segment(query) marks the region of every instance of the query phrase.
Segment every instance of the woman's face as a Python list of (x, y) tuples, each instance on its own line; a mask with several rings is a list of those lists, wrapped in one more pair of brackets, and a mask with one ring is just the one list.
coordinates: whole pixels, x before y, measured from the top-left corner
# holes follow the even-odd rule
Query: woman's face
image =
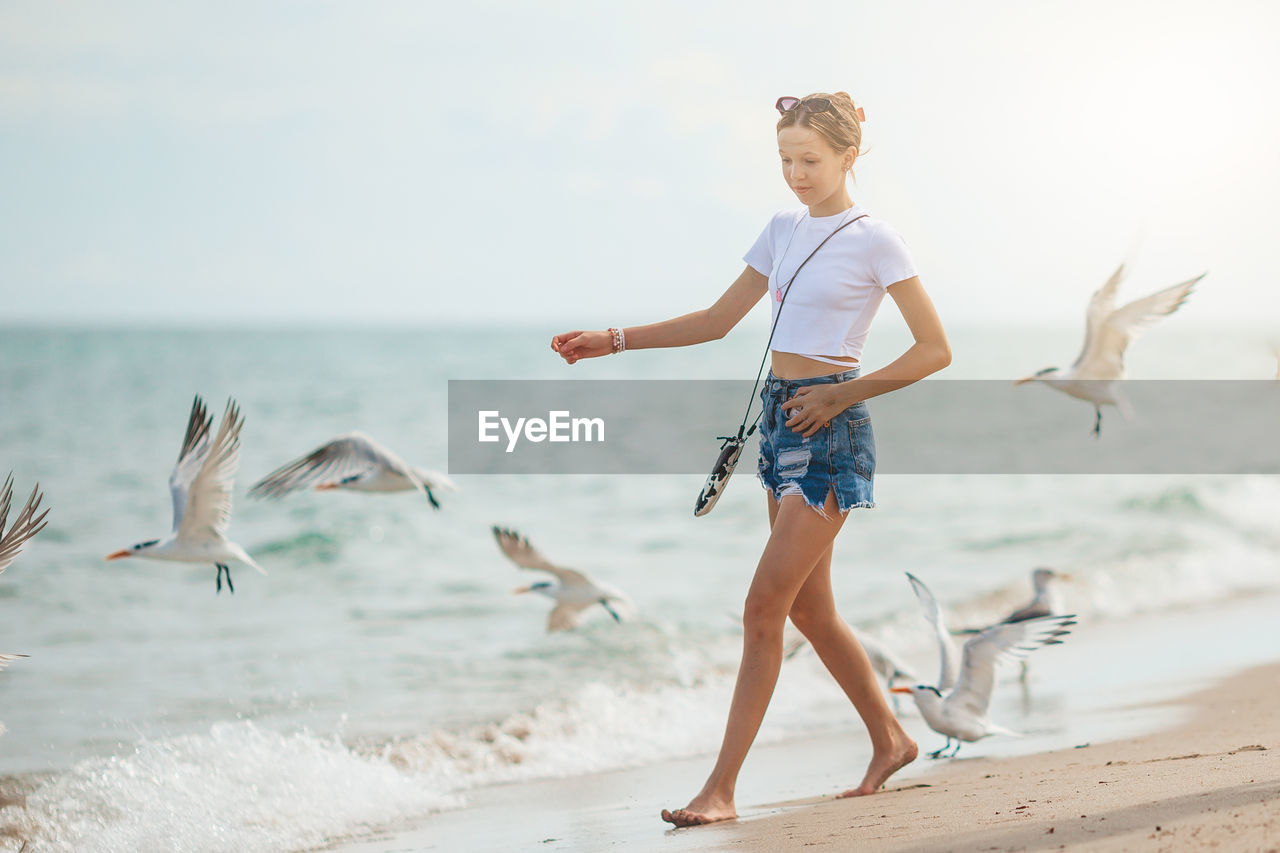
[(848, 152), (837, 152), (812, 128), (791, 125), (778, 132), (779, 151), (784, 179), (800, 201), (811, 208), (821, 209), (828, 201), (847, 198), (845, 174), (853, 159)]

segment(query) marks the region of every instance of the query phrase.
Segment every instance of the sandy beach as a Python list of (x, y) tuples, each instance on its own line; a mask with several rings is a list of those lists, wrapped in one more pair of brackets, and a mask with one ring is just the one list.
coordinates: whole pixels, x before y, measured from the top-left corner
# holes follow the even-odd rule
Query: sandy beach
[[(710, 759), (702, 757), (571, 779), (492, 787), (472, 792), (466, 809), (438, 814), (412, 828), (330, 848), (348, 853), (397, 853), (421, 850), (548, 850), (765, 851), (818, 849), (879, 851), (1166, 850), (1280, 851), (1280, 743), (1274, 702), (1280, 688), (1277, 640), (1260, 632), (1278, 603), (1276, 597), (1251, 597), (1222, 606), (1094, 624), (1060, 648), (1041, 653), (1032, 668), (1032, 701), (1058, 709), (1061, 728), (964, 746), (957, 759), (932, 761), (922, 758), (898, 774), (880, 795), (844, 801), (811, 793), (839, 791), (853, 782), (865, 758), (866, 741), (850, 733), (756, 746), (748, 760), (738, 794), (739, 820), (704, 827), (663, 830), (656, 813), (678, 793), (697, 790)], [(908, 707), (903, 720), (924, 751), (942, 743)], [(1222, 638), (1233, 636), (1231, 667), (1221, 667)], [(996, 689), (1017, 691), (1007, 679)], [(1141, 655), (1158, 645), (1163, 654)]]
[(783, 804), (783, 812), (743, 824), (741, 837), (716, 839), (713, 849), (752, 850), (809, 849), (899, 851), (1021, 851), (1028, 850), (1132, 851), (1181, 850), (1272, 851), (1280, 849), (1280, 759), (1275, 702), (1280, 684), (1280, 663), (1247, 670), (1176, 703), (1194, 709), (1190, 720), (1176, 728), (1142, 737), (1032, 755), (1003, 758), (984, 757), (952, 762), (911, 783), (859, 801), (799, 801)]

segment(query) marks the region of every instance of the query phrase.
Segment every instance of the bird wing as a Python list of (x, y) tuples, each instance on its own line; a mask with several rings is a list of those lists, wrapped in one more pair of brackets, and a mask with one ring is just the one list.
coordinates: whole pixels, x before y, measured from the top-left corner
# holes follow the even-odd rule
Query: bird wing
[(22, 654), (0, 653), (0, 670), (5, 669), (8, 663), (19, 658), (25, 658), (29, 656)]
[(527, 539), (514, 531), (495, 526), (491, 528), (497, 542), (504, 555), (519, 567), (549, 572), (555, 576), (565, 585), (592, 585), (591, 581), (582, 573), (575, 570), (558, 566), (550, 562), (531, 546)]
[(249, 495), (256, 498), (277, 498), (292, 492), (320, 485), (335, 483), (360, 475), (371, 475), (384, 468), (400, 474), (412, 482), (419, 491), (424, 491), (422, 482), (409, 466), (390, 450), (363, 433), (353, 432), (335, 438), (306, 455), (290, 462), (268, 474), (251, 488)]
[(950, 633), (945, 624), (940, 606), (931, 592), (925, 584), (910, 573), (906, 573), (926, 618), (934, 627), (939, 644), (940, 662), (940, 673), (937, 687), (941, 690), (947, 690), (956, 684), (960, 669), (960, 654)]
[(592, 602), (561, 602), (548, 613), (547, 632), (552, 633), (576, 628), (581, 622), (581, 615), (584, 610), (592, 605)]
[(1073, 614), (1037, 618), (1015, 623), (1002, 623), (989, 627), (967, 641), (963, 646), (960, 676), (953, 691), (946, 699), (947, 704), (979, 718), (986, 716), (994, 686), (995, 667), (998, 660), (1024, 657), (1041, 646), (1061, 643), (1060, 637), (1070, 633), (1069, 627), (1076, 624)]
[(180, 528), (188, 503), (188, 492), (191, 484), (199, 472), (208, 452), (212, 420), (200, 396), (195, 395), (187, 428), (179, 457), (171, 474), (169, 482), (173, 507), (173, 528), (175, 532)]
[(186, 508), (176, 532), (178, 538), (199, 539), (224, 535), (229, 524), (232, 507), (232, 488), (239, 461), (239, 437), (244, 421), (234, 400), (229, 400), (217, 433), (194, 478), (187, 489)]
[(1173, 312), (1184, 303), (1193, 288), (1207, 273), (1133, 301), (1110, 313), (1102, 322), (1089, 342), (1088, 346), (1074, 365), (1075, 377), (1081, 379), (1114, 379), (1123, 376), (1123, 358), (1126, 349), (1139, 332), (1156, 320)]
[(48, 524), (44, 520), (48, 513), (48, 509), (36, 517), (43, 496), (37, 483), (23, 507), (15, 518), (13, 524), (6, 533), (5, 526), (11, 502), (13, 477), (11, 471), (0, 491), (0, 573), (3, 573), (16, 558), (24, 544)]
[(1038, 597), (1030, 603), (1012, 612), (1002, 621), (1006, 623), (1016, 623), (1053, 614), (1047, 602)]
[(1086, 313), (1086, 326), (1084, 344), (1072, 367), (1080, 364), (1087, 354), (1100, 326), (1112, 312), (1117, 291), (1124, 276), (1124, 264), (1122, 263), (1103, 286), (1092, 295)]

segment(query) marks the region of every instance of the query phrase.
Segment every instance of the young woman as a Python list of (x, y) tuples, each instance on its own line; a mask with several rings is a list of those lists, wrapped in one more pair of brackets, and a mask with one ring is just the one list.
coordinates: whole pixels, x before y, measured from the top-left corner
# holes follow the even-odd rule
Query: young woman
[[(769, 294), (774, 318), (770, 373), (762, 395), (760, 478), (766, 487), (771, 532), (746, 597), (743, 657), (719, 757), (705, 785), (685, 808), (662, 812), (663, 819), (682, 827), (735, 818), (736, 777), (762, 721), (777, 680), (782, 659), (784, 622), (788, 617), (807, 638), (867, 725), (874, 752), (862, 782), (841, 796), (871, 795), (918, 752), (886, 704), (864, 651), (835, 607), (831, 584), (832, 544), (850, 508), (873, 506), (874, 441), (864, 400), (915, 382), (948, 365), (951, 355), (945, 333), (900, 237), (887, 223), (870, 217), (852, 202), (846, 180), (859, 153), (862, 112), (845, 92), (778, 99), (777, 139), (783, 178), (805, 207), (776, 214), (744, 258), (748, 266), (711, 308), (651, 325), (604, 331), (574, 331), (555, 336), (551, 345), (568, 363), (630, 349), (686, 346), (724, 337), (762, 296)], [(914, 338), (914, 344), (891, 364), (861, 377), (858, 358), (871, 321), (885, 293), (893, 297)]]

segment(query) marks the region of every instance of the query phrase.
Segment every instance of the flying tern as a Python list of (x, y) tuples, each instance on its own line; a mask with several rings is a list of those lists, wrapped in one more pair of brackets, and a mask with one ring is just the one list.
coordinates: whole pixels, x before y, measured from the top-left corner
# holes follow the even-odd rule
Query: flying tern
[(558, 604), (548, 614), (547, 633), (571, 629), (580, 624), (583, 612), (594, 605), (601, 605), (617, 622), (623, 620), (618, 607), (632, 608), (630, 600), (616, 588), (596, 581), (580, 571), (555, 565), (549, 561), (530, 545), (527, 539), (514, 531), (493, 526), (491, 531), (504, 555), (519, 567), (547, 572), (555, 576), (559, 582), (538, 582), (515, 590), (516, 594), (532, 592), (552, 598)]
[(952, 756), (959, 752), (961, 743), (970, 743), (992, 735), (1018, 735), (1018, 733), (997, 725), (987, 716), (995, 683), (996, 663), (1003, 658), (1023, 658), (1040, 647), (1059, 644), (1075, 622), (1074, 615), (1061, 616), (1042, 616), (1020, 622), (1002, 622), (969, 639), (960, 654), (960, 676), (954, 688), (946, 692), (933, 685), (918, 684), (913, 687), (894, 687), (893, 693), (909, 693), (928, 726), (948, 740), (942, 748), (928, 754), (930, 758), (937, 758), (949, 749), (955, 740)]
[(240, 434), (244, 421), (235, 402), (229, 400), (216, 436), (210, 440), (212, 420), (198, 394), (194, 400), (184, 441), (169, 482), (173, 506), (173, 529), (168, 538), (149, 540), (109, 554), (107, 560), (134, 557), (190, 563), (214, 563), (217, 569), (216, 588), (220, 593), (224, 573), (230, 592), (234, 592), (229, 564), (236, 562), (250, 566), (265, 575), (266, 571), (254, 561), (242, 547), (226, 538), (232, 507), (232, 489), (239, 460)]
[(1037, 381), (1094, 405), (1096, 414), (1094, 432), (1099, 438), (1103, 405), (1114, 405), (1125, 415), (1127, 404), (1119, 394), (1118, 382), (1125, 378), (1123, 358), (1127, 348), (1139, 331), (1161, 317), (1172, 313), (1186, 301), (1192, 289), (1207, 273), (1133, 301), (1118, 309), (1114, 308), (1115, 296), (1125, 272), (1123, 263), (1105, 284), (1091, 296), (1086, 315), (1085, 341), (1074, 363), (1068, 368), (1048, 367), (1017, 381), (1015, 385)]
[(318, 490), (341, 489), (364, 492), (395, 492), (416, 490), (424, 494), (434, 508), (441, 508), (432, 489), (457, 491), (456, 485), (445, 475), (435, 471), (410, 465), (389, 449), (364, 433), (352, 432), (337, 437), (309, 453), (273, 471), (253, 486), (248, 494), (252, 497), (277, 498), (289, 493), (312, 487)]

